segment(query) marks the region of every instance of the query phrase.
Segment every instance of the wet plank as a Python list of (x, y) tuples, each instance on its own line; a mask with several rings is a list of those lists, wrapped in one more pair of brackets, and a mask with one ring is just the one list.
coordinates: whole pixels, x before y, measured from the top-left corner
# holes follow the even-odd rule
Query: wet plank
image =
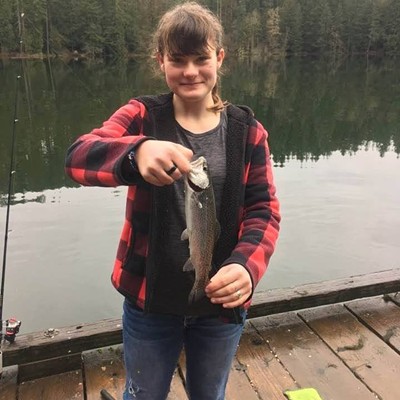
[(246, 373), (246, 369), (242, 365), (237, 359), (234, 359), (228, 380), (226, 391), (226, 400), (259, 400), (259, 397), (253, 387)]
[(81, 371), (73, 371), (69, 372), (26, 382), (20, 384), (19, 389), (18, 400), (53, 400), (57, 399), (68, 400), (83, 400), (84, 398), (82, 376)]
[(122, 345), (87, 351), (82, 353), (83, 366), (84, 370), (86, 393), (86, 400), (101, 400), (100, 391), (103, 389), (107, 390), (115, 399), (122, 399), (125, 382), (125, 375), (122, 352)]
[(274, 355), (268, 343), (259, 335), (251, 324), (247, 324), (239, 345), (237, 353), (237, 358), (244, 369), (254, 389), (262, 399), (275, 400), (283, 400), (287, 398), (282, 394), (284, 390), (297, 388), (294, 380)]
[(16, 399), (17, 395), (17, 387), (18, 369), (17, 365), (12, 367), (8, 367), (3, 369), (3, 373), (0, 377), (0, 400), (11, 400)]
[(353, 301), (349, 303), (346, 303), (346, 307), (354, 313), (387, 343), (391, 345), (394, 349), (400, 352), (400, 307), (395, 303), (388, 299), (381, 297), (377, 297), (373, 298)]
[(400, 358), (398, 354), (380, 338), (375, 335), (342, 305), (335, 305), (330, 307), (325, 307), (313, 310), (311, 309), (299, 313), (307, 322), (323, 339), (354, 373), (358, 377), (374, 392), (384, 400), (398, 400), (400, 397), (400, 388), (398, 381), (400, 374)]
[[(264, 339), (269, 342), (273, 352), (282, 364), (290, 373), (300, 387), (312, 387), (316, 389), (324, 400), (341, 400), (345, 399), (360, 400), (376, 400), (375, 396), (362, 384), (346, 366), (310, 328), (293, 312), (252, 321), (252, 323)], [(331, 325), (329, 325), (330, 333), (334, 332)]]

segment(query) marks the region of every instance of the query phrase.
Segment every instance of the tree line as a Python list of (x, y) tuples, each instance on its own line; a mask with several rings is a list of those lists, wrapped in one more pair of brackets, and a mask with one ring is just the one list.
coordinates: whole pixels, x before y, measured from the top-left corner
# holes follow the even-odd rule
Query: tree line
[[(306, 55), (321, 56), (325, 55), (344, 56), (358, 54), (394, 56), (400, 54), (400, 0), (199, 0), (221, 18), (226, 34), (226, 43), (230, 53), (244, 57), (280, 57)], [(6, 55), (21, 54), (33, 56), (72, 54), (95, 58), (137, 56), (150, 54), (150, 39), (159, 18), (168, 8), (183, 1), (174, 0), (0, 0), (0, 53)]]

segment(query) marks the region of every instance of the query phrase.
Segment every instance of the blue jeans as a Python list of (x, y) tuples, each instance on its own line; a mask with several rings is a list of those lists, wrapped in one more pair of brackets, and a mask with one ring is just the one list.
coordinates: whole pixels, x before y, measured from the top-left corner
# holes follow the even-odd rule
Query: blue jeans
[(165, 400), (168, 395), (171, 381), (181, 350), (185, 347), (186, 361), (186, 389), (191, 400), (223, 400), (231, 364), (237, 348), (243, 328), (243, 324), (233, 324), (225, 323), (216, 317), (189, 317), (155, 314), (146, 314), (129, 303), (125, 300), (123, 319), (123, 333), (124, 355), (126, 374), (126, 385), (123, 400)]

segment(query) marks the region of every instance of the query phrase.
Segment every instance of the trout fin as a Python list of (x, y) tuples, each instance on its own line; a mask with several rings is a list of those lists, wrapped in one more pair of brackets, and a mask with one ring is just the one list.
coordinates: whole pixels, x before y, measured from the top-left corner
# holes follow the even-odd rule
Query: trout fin
[(185, 263), (183, 267), (183, 271), (187, 272), (190, 271), (194, 271), (195, 269), (190, 258), (188, 258), (188, 259)]
[(197, 302), (203, 298), (204, 296), (205, 298), (205, 293), (203, 289), (195, 285), (194, 285), (189, 295), (188, 299), (188, 303), (191, 304)]
[(181, 240), (187, 240), (189, 239), (188, 230), (186, 229), (182, 232), (181, 236)]

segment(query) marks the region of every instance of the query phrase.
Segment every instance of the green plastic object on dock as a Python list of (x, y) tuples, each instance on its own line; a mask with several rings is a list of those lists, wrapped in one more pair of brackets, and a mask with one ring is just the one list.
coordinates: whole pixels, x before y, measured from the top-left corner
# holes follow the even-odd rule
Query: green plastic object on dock
[(318, 393), (314, 388), (304, 388), (302, 389), (293, 390), (285, 391), (284, 393), (286, 397), (290, 400), (323, 400)]

